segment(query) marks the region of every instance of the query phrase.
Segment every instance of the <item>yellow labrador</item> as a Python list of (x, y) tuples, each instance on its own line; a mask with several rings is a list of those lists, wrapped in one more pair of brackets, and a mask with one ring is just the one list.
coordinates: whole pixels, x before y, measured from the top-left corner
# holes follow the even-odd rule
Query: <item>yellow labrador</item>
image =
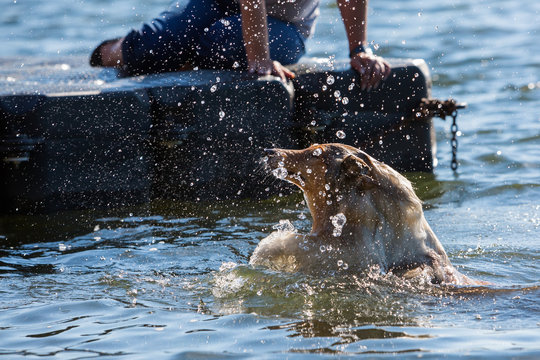
[(389, 272), (408, 278), (419, 276), (427, 277), (431, 282), (461, 285), (479, 285), (487, 283), (473, 280), (458, 272), (451, 264), (441, 244), (424, 217), (422, 205), (408, 180), (390, 167), (374, 159), (364, 152), (353, 147), (340, 144), (313, 145), (303, 150), (268, 149), (266, 161), (277, 177), (295, 184), (302, 189), (313, 220), (311, 232), (305, 236), (292, 231), (278, 231), (263, 239), (255, 250), (250, 260), (251, 264), (265, 266), (282, 271), (301, 272), (312, 274), (321, 274), (333, 271), (361, 272), (375, 266), (384, 272)]

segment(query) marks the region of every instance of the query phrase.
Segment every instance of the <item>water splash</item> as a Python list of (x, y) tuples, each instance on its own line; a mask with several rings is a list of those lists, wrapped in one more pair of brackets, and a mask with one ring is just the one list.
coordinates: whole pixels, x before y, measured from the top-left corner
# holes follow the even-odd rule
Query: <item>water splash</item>
[(278, 232), (284, 233), (285, 232), (296, 232), (296, 230), (293, 224), (288, 220), (280, 220), (279, 223), (274, 225), (273, 228), (274, 229)]
[(334, 237), (338, 237), (342, 235), (342, 230), (346, 222), (346, 217), (343, 213), (339, 213), (334, 216), (330, 217), (333, 227), (334, 225), (333, 235)]
[(288, 172), (286, 168), (279, 166), (281, 167), (275, 168), (277, 169), (272, 170), (272, 174), (277, 178), (283, 180), (288, 176)]

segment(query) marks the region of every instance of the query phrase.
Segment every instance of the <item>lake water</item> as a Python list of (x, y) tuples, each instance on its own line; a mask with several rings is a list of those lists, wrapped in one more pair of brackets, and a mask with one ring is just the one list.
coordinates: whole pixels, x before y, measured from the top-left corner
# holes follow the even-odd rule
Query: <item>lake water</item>
[[(383, 57), (425, 58), (433, 74), (433, 96), (442, 99), (453, 97), (470, 105), (459, 116), (459, 168), (456, 174), (450, 170), (449, 123), (436, 121), (439, 164), (434, 175), (409, 175), (425, 205), (425, 214), (454, 263), (465, 274), (497, 284), (484, 290), (420, 288), (400, 280), (369, 277), (316, 278), (253, 269), (246, 264), (258, 241), (271, 232), (279, 220), (290, 220), (299, 231), (309, 231), (310, 221), (300, 196), (263, 201), (208, 204), (155, 203), (113, 211), (84, 211), (32, 217), (4, 217), (0, 223), (0, 354), (10, 359), (25, 357), (90, 358), (95, 357), (136, 359), (161, 358), (346, 358), (354, 356), (412, 358), (540, 358), (540, 44), (540, 2), (496, 1), (372, 1), (369, 19), (369, 35)], [(57, 58), (87, 55), (100, 40), (125, 33), (127, 29), (157, 14), (165, 4), (160, 1), (56, 1), (19, 0), (3, 2), (0, 17), (0, 56)], [(309, 41), (309, 56), (346, 58), (348, 48), (334, 1), (324, 1), (315, 37)]]

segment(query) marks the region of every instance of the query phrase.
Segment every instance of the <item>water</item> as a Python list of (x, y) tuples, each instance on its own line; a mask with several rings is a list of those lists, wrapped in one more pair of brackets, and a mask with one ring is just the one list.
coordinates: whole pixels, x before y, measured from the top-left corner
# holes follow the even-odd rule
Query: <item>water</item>
[[(256, 244), (283, 220), (289, 220), (300, 232), (309, 231), (310, 218), (300, 196), (257, 202), (247, 201), (199, 205), (159, 202), (121, 210), (73, 212), (46, 216), (2, 218), (0, 226), (0, 354), (8, 358), (30, 357), (87, 358), (102, 356), (110, 358), (274, 358), (353, 357), (361, 353), (373, 357), (499, 357), (538, 358), (540, 354), (540, 240), (540, 45), (540, 3), (497, 1), (410, 1), (371, 2), (369, 37), (382, 56), (424, 58), (433, 72), (433, 96), (443, 99), (451, 96), (470, 105), (459, 116), (459, 171), (454, 175), (450, 168), (449, 123), (436, 122), (440, 164), (433, 175), (409, 175), (425, 204), (425, 215), (445, 247), (453, 264), (469, 276), (494, 282), (495, 286), (473, 292), (425, 287), (379, 276), (316, 278), (252, 269), (246, 264)], [(122, 34), (130, 27), (158, 13), (163, 5), (161, 1), (80, 1), (19, 1), (4, 2), (0, 16), (0, 49), (3, 57), (80, 58), (102, 39)], [(309, 56), (346, 58), (346, 38), (333, 1), (325, 1), (316, 34), (309, 44)]]

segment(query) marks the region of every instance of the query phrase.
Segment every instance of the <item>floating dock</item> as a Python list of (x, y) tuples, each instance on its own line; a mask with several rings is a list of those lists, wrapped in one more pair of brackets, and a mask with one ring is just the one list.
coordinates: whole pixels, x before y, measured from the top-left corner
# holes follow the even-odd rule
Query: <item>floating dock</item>
[(112, 69), (91, 69), (85, 65), (86, 59), (58, 61), (3, 59), (0, 64), (0, 213), (40, 213), (72, 209), (121, 206), (147, 202), (157, 198), (176, 199), (187, 201), (211, 201), (250, 197), (263, 198), (278, 193), (278, 185), (263, 180), (268, 176), (260, 167), (264, 147), (303, 148), (315, 143), (340, 142), (361, 148), (380, 160), (402, 171), (429, 172), (433, 170), (435, 143), (432, 120), (408, 121), (421, 100), (430, 96), (431, 81), (426, 64), (421, 60), (391, 60), (392, 74), (378, 89), (367, 92), (360, 89), (358, 75), (344, 63), (312, 59), (295, 66), (296, 78), (287, 84), (272, 76), (260, 78), (237, 71), (201, 70), (126, 78), (122, 78)]

